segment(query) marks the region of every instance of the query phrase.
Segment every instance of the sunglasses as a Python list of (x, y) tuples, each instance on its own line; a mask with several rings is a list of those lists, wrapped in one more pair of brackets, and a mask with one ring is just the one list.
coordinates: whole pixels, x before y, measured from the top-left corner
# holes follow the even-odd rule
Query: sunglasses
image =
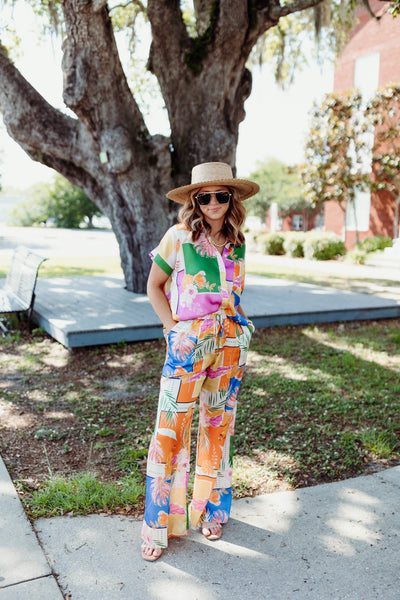
[(209, 204), (213, 195), (214, 195), (216, 199), (219, 204), (225, 204), (229, 202), (231, 198), (231, 193), (227, 191), (220, 191), (216, 192), (206, 192), (197, 194), (195, 197), (199, 205), (204, 206)]

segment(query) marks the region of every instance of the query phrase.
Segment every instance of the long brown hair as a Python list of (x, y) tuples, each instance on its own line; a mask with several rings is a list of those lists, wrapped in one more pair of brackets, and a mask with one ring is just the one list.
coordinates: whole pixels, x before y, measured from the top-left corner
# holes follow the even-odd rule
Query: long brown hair
[[(246, 212), (242, 201), (238, 200), (235, 195), (235, 191), (228, 187), (231, 194), (231, 198), (228, 209), (225, 215), (224, 223), (221, 232), (226, 238), (226, 240), (236, 246), (242, 246), (245, 240), (244, 236), (240, 229), (245, 220)], [(198, 240), (203, 226), (206, 235), (211, 232), (211, 227), (204, 218), (204, 216), (200, 209), (197, 201), (195, 197), (199, 190), (196, 190), (192, 192), (179, 212), (179, 217), (182, 223), (186, 225), (192, 232), (192, 238), (195, 243)]]

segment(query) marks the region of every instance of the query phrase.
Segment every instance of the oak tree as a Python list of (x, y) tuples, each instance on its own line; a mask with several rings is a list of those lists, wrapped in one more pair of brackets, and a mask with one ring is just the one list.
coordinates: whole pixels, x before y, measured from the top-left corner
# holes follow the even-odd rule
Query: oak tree
[(187, 183), (193, 165), (200, 162), (218, 160), (227, 162), (234, 167), (239, 125), (245, 116), (244, 103), (251, 91), (251, 74), (246, 65), (250, 54), (259, 39), (285, 17), (321, 4), (321, 0), (194, 0), (194, 33), (185, 21), (179, 0), (148, 0), (147, 6), (138, 0), (133, 0), (119, 9), (136, 7), (145, 12), (151, 26), (152, 41), (147, 68), (156, 76), (164, 100), (170, 125), (171, 136), (151, 135), (143, 115), (127, 81), (118, 51), (107, 0), (47, 0), (42, 4), (54, 9), (54, 18), (59, 19), (58, 7), (62, 8), (63, 54), (63, 100), (71, 112), (67, 114), (50, 105), (21, 74), (9, 56), (5, 46), (0, 43), (0, 107), (8, 132), (30, 157), (54, 169), (80, 188), (109, 219), (120, 247), (121, 262), (128, 291), (144, 292), (150, 263), (148, 253), (160, 238), (176, 211), (165, 198), (166, 190)]

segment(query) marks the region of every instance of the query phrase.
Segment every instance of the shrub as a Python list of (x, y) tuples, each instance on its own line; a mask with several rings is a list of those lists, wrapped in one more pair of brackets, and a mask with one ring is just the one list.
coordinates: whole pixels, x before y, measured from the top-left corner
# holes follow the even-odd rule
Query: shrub
[(44, 225), (48, 219), (48, 215), (46, 209), (43, 204), (31, 199), (25, 201), (19, 202), (9, 214), (7, 218), (7, 224), (12, 226), (31, 227), (37, 225)]
[(92, 220), (94, 216), (98, 216), (102, 214), (81, 189), (73, 185), (58, 173), (54, 178), (53, 183), (37, 184), (30, 188), (28, 200), (18, 204), (10, 216), (10, 223), (14, 225), (29, 226), (51, 223), (56, 227), (79, 228), (83, 221), (87, 221), (88, 227), (92, 227)]
[(283, 234), (279, 233), (270, 233), (265, 236), (264, 241), (264, 250), (266, 254), (273, 255), (282, 255), (286, 253), (283, 246), (284, 242), (284, 238)]
[(304, 248), (303, 246), (306, 239), (306, 234), (303, 232), (294, 232), (286, 235), (284, 240), (283, 247), (286, 254), (291, 257), (304, 257)]
[(307, 238), (304, 243), (304, 255), (307, 259), (324, 260), (330, 260), (343, 255), (347, 252), (344, 243), (339, 237), (332, 233), (323, 233), (319, 232), (318, 235), (312, 235)]
[(366, 252), (362, 249), (355, 247), (354, 249), (347, 253), (346, 258), (346, 260), (348, 260), (352, 263), (361, 265), (365, 264), (368, 254), (367, 252)]
[(390, 237), (381, 235), (376, 235), (371, 237), (366, 238), (357, 244), (356, 247), (361, 250), (367, 253), (376, 252), (374, 251), (382, 250), (387, 247), (392, 247), (392, 240)]
[(263, 251), (263, 245), (264, 244), (260, 245), (260, 241), (261, 235), (254, 232), (253, 232), (247, 228), (243, 229), (243, 231), (245, 235), (246, 241), (246, 249), (249, 251)]

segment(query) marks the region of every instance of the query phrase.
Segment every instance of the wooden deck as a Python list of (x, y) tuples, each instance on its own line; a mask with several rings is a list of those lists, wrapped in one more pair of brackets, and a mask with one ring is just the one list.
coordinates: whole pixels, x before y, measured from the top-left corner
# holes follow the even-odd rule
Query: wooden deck
[[(85, 277), (51, 278), (39, 278), (37, 285), (33, 319), (63, 345), (69, 348), (162, 338), (162, 327), (146, 296), (127, 292), (122, 278), (114, 276), (102, 277), (89, 276)], [(400, 317), (400, 303), (366, 294), (357, 294), (313, 285), (296, 283), (265, 277), (247, 275), (246, 288), (242, 301), (243, 308), (257, 327), (265, 327), (283, 325)]]

